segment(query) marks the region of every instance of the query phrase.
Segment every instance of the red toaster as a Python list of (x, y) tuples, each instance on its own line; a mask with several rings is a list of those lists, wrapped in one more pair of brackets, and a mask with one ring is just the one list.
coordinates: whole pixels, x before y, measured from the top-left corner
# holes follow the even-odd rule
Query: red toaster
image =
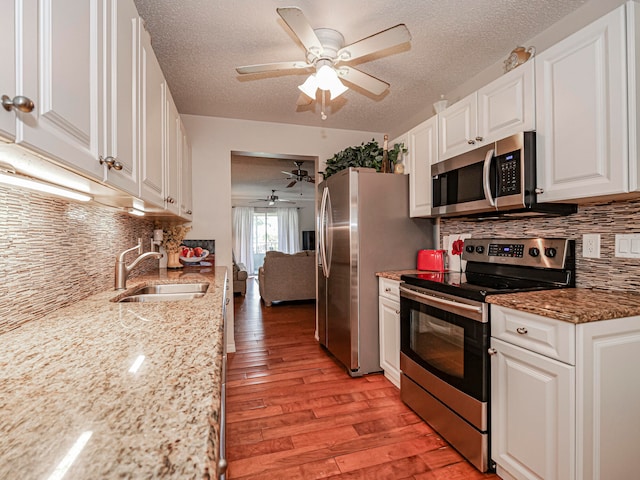
[(434, 271), (441, 272), (445, 271), (445, 262), (446, 250), (432, 249), (424, 249), (418, 251), (417, 260), (417, 269), (425, 271)]

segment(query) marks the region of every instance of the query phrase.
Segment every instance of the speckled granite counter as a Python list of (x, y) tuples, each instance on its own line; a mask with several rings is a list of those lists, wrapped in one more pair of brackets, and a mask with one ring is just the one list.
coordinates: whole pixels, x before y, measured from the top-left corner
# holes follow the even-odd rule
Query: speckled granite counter
[(424, 273), (419, 270), (400, 270), (398, 271), (394, 271), (376, 272), (376, 276), (393, 280), (401, 281), (401, 275), (406, 274), (411, 274)]
[[(127, 289), (144, 284), (210, 282), (206, 296), (195, 300), (152, 303), (112, 303), (118, 292), (111, 290), (96, 294), (69, 307), (55, 311), (42, 319), (0, 336), (0, 479), (47, 479), (79, 438), (90, 438), (64, 478), (178, 478), (183, 479), (216, 477), (223, 343), (222, 307), (226, 269), (221, 267), (189, 267), (181, 271), (162, 271), (129, 280)], [(135, 374), (130, 372), (131, 366), (143, 354), (145, 359)]]
[(632, 293), (576, 288), (562, 289), (487, 296), (487, 302), (493, 304), (511, 308), (526, 312), (569, 322), (577, 324), (640, 315), (640, 295)]

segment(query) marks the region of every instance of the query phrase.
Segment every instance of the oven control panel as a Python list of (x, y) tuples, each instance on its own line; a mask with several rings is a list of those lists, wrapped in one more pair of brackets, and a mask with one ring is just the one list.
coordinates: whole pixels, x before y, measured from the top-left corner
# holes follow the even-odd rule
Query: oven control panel
[(464, 241), (464, 247), (462, 255), (462, 260), (484, 263), (494, 263), (560, 269), (565, 268), (567, 261), (573, 261), (575, 253), (575, 242), (572, 240), (556, 238), (495, 239), (482, 238), (469, 238)]

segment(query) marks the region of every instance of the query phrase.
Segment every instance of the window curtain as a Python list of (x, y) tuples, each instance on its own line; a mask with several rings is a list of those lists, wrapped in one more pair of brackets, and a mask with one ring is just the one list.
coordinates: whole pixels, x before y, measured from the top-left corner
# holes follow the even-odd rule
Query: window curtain
[(233, 210), (233, 251), (236, 262), (244, 264), (248, 272), (254, 272), (253, 257), (253, 221), (254, 207), (235, 207)]
[(276, 210), (278, 221), (278, 250), (287, 253), (294, 253), (300, 251), (299, 229), (298, 218), (298, 208), (277, 208)]

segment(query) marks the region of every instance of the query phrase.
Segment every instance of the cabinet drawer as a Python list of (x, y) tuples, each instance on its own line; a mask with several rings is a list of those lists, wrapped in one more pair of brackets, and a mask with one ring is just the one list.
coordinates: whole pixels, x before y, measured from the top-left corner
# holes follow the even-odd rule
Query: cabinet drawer
[(397, 302), (401, 301), (400, 300), (400, 295), (399, 291), (400, 281), (393, 280), (381, 277), (379, 277), (379, 296), (383, 297), (388, 298)]
[(575, 325), (570, 323), (498, 306), (491, 305), (491, 336), (504, 341), (571, 365), (575, 365)]

